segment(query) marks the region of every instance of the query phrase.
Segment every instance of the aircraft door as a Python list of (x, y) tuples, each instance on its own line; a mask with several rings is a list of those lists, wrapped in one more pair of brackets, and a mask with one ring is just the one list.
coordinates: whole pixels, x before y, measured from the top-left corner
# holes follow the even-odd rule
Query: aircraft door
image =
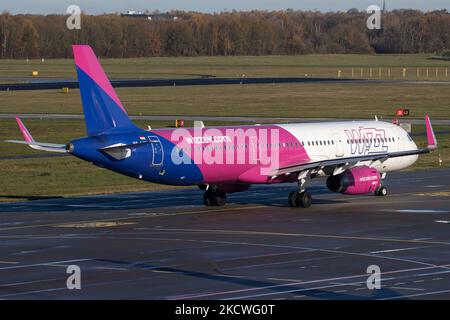
[(333, 135), (333, 140), (335, 144), (336, 148), (335, 155), (337, 157), (343, 157), (344, 155), (344, 146), (342, 137), (340, 137), (340, 135), (336, 133), (334, 134)]
[(250, 142), (251, 148), (249, 158), (250, 160), (251, 158), (252, 162), (256, 164), (260, 160), (258, 150), (258, 137), (256, 136), (250, 136)]
[(151, 143), (152, 151), (153, 155), (152, 160), (152, 165), (155, 166), (160, 166), (163, 164), (164, 158), (164, 152), (162, 144), (158, 136), (148, 136), (149, 140)]

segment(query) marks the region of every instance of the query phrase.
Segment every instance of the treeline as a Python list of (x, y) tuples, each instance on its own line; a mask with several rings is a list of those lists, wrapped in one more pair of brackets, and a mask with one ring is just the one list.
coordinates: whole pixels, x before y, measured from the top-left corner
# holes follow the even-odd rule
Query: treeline
[(227, 12), (215, 14), (209, 14), (189, 12), (171, 12), (179, 19), (157, 20), (149, 20), (142, 18), (123, 17), (113, 14), (95, 16), (83, 15), (81, 19), (81, 30), (67, 30), (66, 25), (67, 16), (57, 15), (11, 15), (7, 13), (0, 14), (0, 58), (66, 58), (71, 57), (71, 44), (90, 44), (99, 56), (118, 58), (158, 56), (233, 55), (269, 55), (274, 54), (287, 55), (321, 53), (420, 53), (440, 52), (450, 46), (450, 14), (445, 11), (424, 12), (412, 10), (399, 10), (382, 13), (383, 30), (367, 30), (366, 23), (368, 14), (354, 10), (348, 12), (328, 13), (297, 11), (278, 11)]

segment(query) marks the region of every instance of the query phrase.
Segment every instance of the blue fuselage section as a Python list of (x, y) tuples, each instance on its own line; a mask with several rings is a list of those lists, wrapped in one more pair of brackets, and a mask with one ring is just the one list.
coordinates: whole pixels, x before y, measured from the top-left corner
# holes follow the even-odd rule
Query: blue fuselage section
[(174, 164), (171, 158), (173, 152), (177, 150), (175, 145), (171, 142), (151, 131), (140, 130), (135, 132), (129, 132), (105, 134), (78, 139), (71, 142), (70, 152), (75, 156), (99, 166), (106, 168), (131, 177), (157, 183), (175, 185), (191, 185), (200, 184), (204, 181), (201, 171), (193, 162), (189, 163), (181, 163)]

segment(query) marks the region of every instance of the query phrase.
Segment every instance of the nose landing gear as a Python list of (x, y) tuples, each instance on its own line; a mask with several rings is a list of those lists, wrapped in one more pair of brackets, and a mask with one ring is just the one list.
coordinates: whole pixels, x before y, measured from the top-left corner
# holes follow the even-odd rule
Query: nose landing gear
[(375, 196), (386, 196), (387, 194), (387, 188), (383, 186), (379, 186), (381, 187), (376, 188), (375, 193), (374, 191)]

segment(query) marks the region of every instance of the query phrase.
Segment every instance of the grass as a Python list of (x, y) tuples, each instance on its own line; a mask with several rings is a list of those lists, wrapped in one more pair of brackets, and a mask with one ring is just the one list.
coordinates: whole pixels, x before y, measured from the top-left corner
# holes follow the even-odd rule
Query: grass
[[(365, 68), (363, 77), (370, 77), (370, 72), (369, 68), (373, 68), (372, 77), (379, 77), (378, 68), (382, 68), (382, 78), (388, 78), (387, 68), (391, 68), (391, 78), (403, 78), (402, 68), (407, 67), (406, 77), (410, 79), (417, 78), (416, 68), (429, 68), (429, 79), (435, 79), (435, 69), (440, 68), (439, 79), (445, 79), (444, 68), (450, 67), (450, 61), (446, 61), (429, 59), (431, 55), (421, 54), (412, 54), (410, 55), (309, 55), (287, 56), (255, 56), (205, 57), (166, 57), (127, 59), (101, 59), (102, 64), (111, 78), (182, 78), (209, 75), (220, 77), (263, 76), (313, 76), (337, 76), (338, 70), (342, 70), (342, 76), (351, 77), (351, 69), (354, 68), (354, 77), (361, 77), (360, 68)], [(31, 71), (39, 71), (39, 78), (55, 77), (60, 78), (75, 78), (75, 71), (72, 59), (48, 59), (43, 62), (39, 60), (0, 60), (0, 78), (6, 80), (10, 77), (31, 77)], [(422, 69), (420, 78), (426, 79), (426, 70)]]
[(20, 199), (24, 200), (42, 197), (51, 197), (70, 196), (90, 194), (103, 194), (108, 193), (153, 190), (157, 190), (175, 187), (164, 186), (146, 182), (126, 177), (108, 170), (99, 168), (88, 163), (77, 159), (73, 157), (65, 157), (61, 158), (32, 159), (14, 160), (1, 160), (0, 173), (2, 180), (2, 185), (0, 191), (0, 201), (7, 201)]
[[(121, 88), (117, 90), (119, 97), (131, 115), (224, 116), (296, 117), (371, 118), (376, 115), (391, 119), (396, 108), (405, 106), (411, 109), (411, 118), (422, 118), (425, 113), (429, 112), (433, 119), (441, 118), (446, 119), (450, 118), (450, 91), (447, 85), (427, 84), (335, 84), (323, 83), (317, 84), (232, 85), (179, 87)], [(44, 91), (24, 91), (0, 92), (0, 112), (23, 113), (49, 113), (82, 114), (82, 108), (78, 90), (71, 90), (68, 95), (55, 90)]]

